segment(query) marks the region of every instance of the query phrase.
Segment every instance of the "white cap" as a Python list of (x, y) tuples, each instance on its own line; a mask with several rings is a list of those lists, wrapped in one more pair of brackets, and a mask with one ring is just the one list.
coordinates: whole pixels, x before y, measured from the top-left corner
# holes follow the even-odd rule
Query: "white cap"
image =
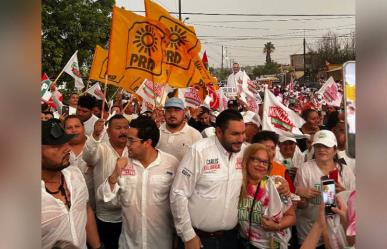
[(337, 146), (337, 141), (335, 136), (334, 133), (328, 130), (321, 130), (317, 132), (316, 132), (313, 137), (313, 141), (312, 145), (318, 144), (322, 144), (326, 146), (331, 148), (332, 147)]
[(257, 125), (257, 127), (260, 127), (261, 125), (261, 120), (258, 114), (251, 111), (247, 111), (240, 114), (242, 114), (244, 123), (253, 123)]
[(294, 141), (292, 142), (297, 143), (296, 139), (293, 137), (281, 135), (279, 137), (279, 142), (282, 143), (286, 141)]

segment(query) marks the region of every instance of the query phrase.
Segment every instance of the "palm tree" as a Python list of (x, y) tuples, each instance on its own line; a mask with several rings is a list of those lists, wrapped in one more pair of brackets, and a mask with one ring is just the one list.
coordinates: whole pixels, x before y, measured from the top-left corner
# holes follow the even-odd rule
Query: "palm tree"
[(266, 64), (270, 63), (272, 62), (271, 57), (271, 53), (273, 53), (275, 49), (274, 45), (270, 42), (267, 42), (264, 46), (263, 53), (266, 53)]

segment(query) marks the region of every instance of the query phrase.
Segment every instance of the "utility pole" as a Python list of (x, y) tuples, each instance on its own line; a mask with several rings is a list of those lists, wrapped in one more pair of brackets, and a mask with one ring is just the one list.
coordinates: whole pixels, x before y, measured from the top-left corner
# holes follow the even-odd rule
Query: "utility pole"
[(305, 87), (306, 77), (306, 45), (305, 34), (305, 30), (304, 32), (303, 47), (303, 53), (304, 69), (304, 74), (303, 81)]
[(182, 20), (181, 11), (181, 0), (179, 0), (179, 20), (181, 21)]
[(222, 53), (221, 67), (221, 73), (223, 73), (223, 63), (224, 57), (223, 59), (224, 55), (223, 44), (222, 46), (222, 51), (221, 55)]

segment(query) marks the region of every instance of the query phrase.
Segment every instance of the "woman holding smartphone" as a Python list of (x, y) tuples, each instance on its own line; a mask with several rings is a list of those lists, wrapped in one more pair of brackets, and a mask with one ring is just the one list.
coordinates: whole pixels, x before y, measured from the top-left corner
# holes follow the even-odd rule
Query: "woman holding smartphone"
[(291, 235), (289, 227), (295, 224), (295, 213), (290, 198), (281, 198), (276, 188), (275, 181), (269, 175), (272, 160), (271, 156), (271, 152), (265, 145), (255, 143), (249, 146), (245, 150), (242, 162), (242, 168), (243, 180), (240, 198), (238, 217), (240, 228), (240, 232), (242, 248), (284, 248), (288, 249), (288, 242)]
[[(314, 151), (314, 159), (308, 161), (303, 164), (298, 171), (295, 180), (296, 194), (302, 197), (302, 201), (298, 207), (300, 208), (296, 211), (297, 217), (297, 225), (296, 223), (299, 244), (302, 244), (310, 231), (314, 222), (316, 221), (321, 200), (322, 191), (321, 178), (324, 177), (334, 180), (335, 184), (335, 192), (338, 193), (345, 190), (351, 190), (355, 189), (355, 177), (350, 168), (345, 165), (341, 165), (338, 159), (337, 152), (337, 143), (335, 135), (330, 131), (326, 130), (322, 130), (315, 133), (312, 144)], [(332, 216), (332, 220), (335, 224), (340, 225), (340, 220)], [(319, 241), (317, 249), (324, 248), (322, 240)]]

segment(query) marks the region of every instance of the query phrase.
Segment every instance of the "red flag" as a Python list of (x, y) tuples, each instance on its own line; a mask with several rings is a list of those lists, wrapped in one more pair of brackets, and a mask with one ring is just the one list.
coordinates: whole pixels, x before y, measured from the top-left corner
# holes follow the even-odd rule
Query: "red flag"
[(206, 52), (205, 50), (202, 57), (202, 61), (206, 68), (207, 70), (208, 68), (208, 59), (206, 53)]

